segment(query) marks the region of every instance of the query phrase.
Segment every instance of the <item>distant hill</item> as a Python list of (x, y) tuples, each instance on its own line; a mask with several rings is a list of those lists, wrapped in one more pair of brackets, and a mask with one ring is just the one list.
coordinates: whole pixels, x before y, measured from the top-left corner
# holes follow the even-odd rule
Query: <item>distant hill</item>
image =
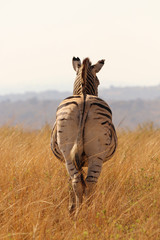
[[(146, 87), (122, 87), (124, 88), (118, 87), (112, 87), (105, 89), (100, 89), (99, 92), (99, 96), (104, 99), (106, 100), (119, 101), (125, 101), (139, 99), (145, 100), (149, 100), (160, 99), (160, 85), (156, 85), (158, 86)], [(24, 101), (35, 98), (40, 101), (45, 100), (56, 100), (63, 99), (68, 96), (72, 95), (72, 92), (61, 92), (53, 90), (49, 90), (51, 91), (37, 92), (39, 93), (33, 92), (27, 92), (23, 94), (10, 94), (2, 96), (0, 96), (0, 102), (9, 100), (13, 102), (20, 101)]]
[[(35, 98), (25, 101), (16, 101), (18, 102), (6, 101), (0, 102), (0, 126), (5, 124), (12, 125), (21, 125), (24, 127), (31, 129), (38, 129), (42, 127), (46, 123), (53, 125), (55, 119), (57, 106), (58, 106), (61, 100), (38, 100)], [(127, 127), (131, 129), (135, 128), (139, 124), (146, 122), (154, 122), (155, 125), (160, 127), (160, 99), (154, 100), (150, 100), (146, 101), (138, 99), (139, 100), (121, 101), (107, 101), (111, 108), (113, 113), (113, 122), (115, 123), (116, 127), (123, 128)]]
[(41, 101), (36, 99), (37, 98), (32, 98), (32, 99), (24, 101), (15, 101), (17, 102), (6, 101), (0, 102), (0, 124), (1, 126), (6, 124), (11, 125), (21, 125), (24, 127), (32, 129), (38, 129), (42, 127), (45, 123), (53, 124), (55, 120), (56, 110), (60, 102), (60, 100), (55, 100), (53, 101), (49, 100), (45, 100)]
[[(140, 124), (144, 122), (154, 122), (155, 125), (160, 126), (160, 85), (153, 87), (124, 87), (126, 88), (111, 87), (107, 89), (103, 89), (99, 91), (99, 96), (107, 102), (111, 106), (113, 113), (113, 120), (116, 126), (123, 127), (133, 128)], [(20, 124), (24, 127), (34, 129), (38, 129), (42, 127), (45, 123), (53, 124), (55, 120), (56, 110), (61, 100), (73, 94), (70, 92), (46, 91), (40, 93), (32, 92), (28, 92), (24, 94), (13, 94), (2, 96), (0, 96), (0, 126), (5, 124), (14, 125)]]
[(131, 129), (135, 128), (138, 124), (150, 123), (152, 122), (156, 126), (160, 127), (160, 99), (154, 100), (143, 101), (143, 100), (138, 99), (136, 100), (124, 101), (120, 101), (112, 102), (110, 105), (112, 109), (113, 115), (113, 120), (116, 126), (122, 127), (125, 128), (127, 127)]
[(159, 98), (160, 100), (160, 85), (156, 85), (158, 86), (144, 87), (122, 87), (124, 88), (116, 87), (111, 87), (107, 89), (103, 89), (99, 92), (99, 96), (100, 96), (105, 99), (108, 99), (116, 101), (122, 100), (125, 101), (138, 99), (147, 100), (153, 100)]
[(31, 99), (44, 100), (50, 100), (63, 99), (72, 94), (71, 92), (60, 92), (55, 90), (51, 90), (51, 91), (38, 92), (27, 92), (23, 94), (13, 94), (1, 95), (0, 98), (0, 102), (5, 101), (10, 101), (14, 102), (19, 101), (26, 101)]

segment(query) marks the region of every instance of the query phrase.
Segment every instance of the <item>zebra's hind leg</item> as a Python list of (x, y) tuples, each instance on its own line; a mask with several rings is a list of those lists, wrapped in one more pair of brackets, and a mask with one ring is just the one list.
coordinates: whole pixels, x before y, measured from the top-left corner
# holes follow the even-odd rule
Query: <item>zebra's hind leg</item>
[(70, 214), (74, 213), (76, 205), (76, 198), (75, 193), (73, 189), (72, 182), (71, 178), (69, 178), (69, 212)]
[(98, 178), (100, 175), (102, 167), (103, 161), (103, 159), (99, 157), (91, 157), (88, 161), (88, 171), (86, 179), (86, 182), (85, 195), (87, 203), (90, 203), (92, 199), (92, 197), (94, 193), (96, 188), (96, 184), (98, 180)]
[(87, 204), (90, 204), (92, 200), (92, 197), (94, 193), (96, 186), (96, 182), (91, 182), (87, 181), (87, 178), (86, 180), (86, 185), (85, 192), (85, 196)]
[(76, 204), (76, 209), (75, 216), (77, 216), (79, 211), (81, 207), (82, 201), (83, 199), (84, 187), (82, 183), (82, 178), (81, 174), (76, 168), (72, 161), (69, 159), (67, 159), (66, 163), (66, 167), (71, 179), (72, 183), (72, 188), (70, 190), (70, 204), (69, 209), (72, 213), (74, 210)]
[(74, 178), (73, 180), (72, 178), (72, 184), (76, 197), (76, 209), (75, 216), (76, 218), (81, 208), (81, 206), (83, 199), (84, 188), (82, 184), (80, 174), (79, 176)]

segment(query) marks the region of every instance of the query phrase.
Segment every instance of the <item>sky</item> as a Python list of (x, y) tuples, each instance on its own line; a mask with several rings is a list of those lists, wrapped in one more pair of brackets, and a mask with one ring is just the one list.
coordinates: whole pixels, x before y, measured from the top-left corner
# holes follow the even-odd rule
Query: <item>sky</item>
[(93, 64), (102, 59), (106, 59), (105, 64), (98, 74), (101, 88), (107, 88), (111, 86), (148, 86), (160, 84), (160, 0), (101, 0), (97, 1), (93, 0), (80, 0), (82, 1), (68, 0), (0, 0), (0, 94), (17, 93), (22, 93), (28, 91), (42, 91), (49, 90), (72, 91), (75, 74), (72, 65), (72, 56), (79, 56), (82, 61), (85, 57), (89, 57)]

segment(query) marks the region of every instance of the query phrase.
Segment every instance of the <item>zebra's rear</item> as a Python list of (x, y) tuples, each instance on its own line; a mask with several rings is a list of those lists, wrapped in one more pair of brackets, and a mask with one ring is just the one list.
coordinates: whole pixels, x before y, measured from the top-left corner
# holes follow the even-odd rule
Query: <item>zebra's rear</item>
[[(112, 157), (116, 149), (117, 143), (117, 139), (116, 132), (114, 126), (112, 122), (112, 113), (107, 103), (101, 99), (95, 96), (90, 95), (82, 96), (72, 96), (66, 99), (62, 102), (57, 110), (57, 133), (58, 145), (66, 161), (67, 166), (69, 174), (73, 177), (76, 173), (80, 171), (83, 166), (87, 166), (91, 159), (97, 162), (101, 161), (101, 164)], [(100, 169), (98, 170), (95, 165), (94, 167), (96, 171), (100, 173)], [(88, 161), (84, 162), (84, 159)]]

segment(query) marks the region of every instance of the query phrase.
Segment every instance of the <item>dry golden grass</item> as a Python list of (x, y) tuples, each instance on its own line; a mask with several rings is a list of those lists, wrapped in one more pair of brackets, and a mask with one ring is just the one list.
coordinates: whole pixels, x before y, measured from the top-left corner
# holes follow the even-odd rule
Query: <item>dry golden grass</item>
[(68, 210), (68, 178), (65, 167), (59, 161), (55, 159), (50, 149), (50, 130), (47, 126), (40, 131), (27, 132), (20, 128), (4, 127), (0, 128), (0, 239), (20, 240), (23, 239), (63, 239), (68, 240), (73, 239), (77, 240), (100, 239), (149, 240), (156, 240), (160, 239), (160, 129), (155, 130), (151, 127), (144, 127), (136, 131), (130, 132), (130, 131), (119, 132), (119, 146), (114, 158), (107, 162), (104, 166), (98, 182), (94, 200), (88, 208), (85, 203), (76, 223), (69, 217)]

